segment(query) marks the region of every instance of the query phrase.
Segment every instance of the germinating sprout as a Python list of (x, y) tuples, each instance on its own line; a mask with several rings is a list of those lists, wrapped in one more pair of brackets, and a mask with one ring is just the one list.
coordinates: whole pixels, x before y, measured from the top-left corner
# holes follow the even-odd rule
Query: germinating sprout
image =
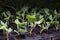
[(49, 9), (47, 8), (45, 8), (44, 11), (46, 15), (49, 15)]
[(2, 20), (0, 23), (0, 26), (1, 24), (0, 29), (6, 30), (5, 29), (8, 27), (6, 22), (5, 24)]
[(40, 24), (44, 22), (44, 18), (41, 18), (41, 19), (35, 22), (35, 24)]
[(6, 30), (8, 33), (12, 31), (12, 29), (10, 27), (9, 29), (7, 23), (4, 23), (2, 20), (0, 24), (0, 26), (1, 24), (0, 29)]
[(30, 23), (30, 26), (31, 28), (29, 33), (31, 34), (33, 29), (34, 29), (36, 25), (35, 26), (36, 17), (33, 15), (27, 15), (26, 18), (26, 20), (27, 18)]
[(1, 23), (0, 29), (2, 29), (6, 31), (6, 34), (7, 40), (9, 40), (8, 34), (13, 30), (10, 28), (9, 29), (7, 23), (4, 23), (2, 20)]
[(49, 22), (46, 22), (47, 25), (45, 27), (43, 23), (41, 26), (41, 28), (42, 28), (40, 32), (41, 34), (44, 30), (48, 30), (48, 29), (50, 26)]
[(52, 16), (53, 15), (49, 15), (48, 19), (49, 18), (52, 22), (54, 20)]
[(25, 21), (25, 17), (26, 13), (24, 12), (26, 11), (25, 9), (22, 13), (23, 8), (21, 11), (16, 12), (16, 16), (17, 14), (16, 18), (22, 20), (24, 22)]
[(60, 16), (60, 14), (56, 12), (58, 11), (54, 10), (54, 16), (55, 22)]
[(9, 24), (9, 20), (12, 16), (10, 12), (11, 11), (6, 11), (8, 12), (3, 12), (2, 15), (4, 16), (3, 20)]
[(40, 15), (39, 18), (40, 19), (44, 17), (44, 15)]
[(3, 12), (4, 18), (5, 16), (4, 20), (10, 20), (8, 19), (12, 16), (11, 15), (10, 11), (6, 11), (8, 12)]
[(26, 29), (22, 29), (21, 27), (25, 26), (24, 27), (27, 25), (27, 22), (21, 22), (17, 19), (16, 18), (15, 22), (17, 25), (17, 27), (18, 31), (14, 31), (19, 34), (19, 32), (24, 33), (28, 30)]
[(55, 8), (54, 13), (54, 14), (58, 14)]
[(16, 18), (15, 22), (17, 25), (17, 26), (21, 27), (27, 24), (25, 23), (27, 22), (21, 22), (17, 19)]

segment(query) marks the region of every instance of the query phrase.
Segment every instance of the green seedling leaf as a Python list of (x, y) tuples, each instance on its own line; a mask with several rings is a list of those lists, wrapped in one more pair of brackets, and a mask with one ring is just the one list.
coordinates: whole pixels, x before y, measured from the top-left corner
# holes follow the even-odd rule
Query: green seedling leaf
[(18, 26), (20, 23), (18, 19), (16, 19), (15, 22)]
[(4, 29), (9, 33), (13, 30), (11, 28), (7, 29), (8, 28)]
[(35, 16), (27, 15), (26, 18), (27, 18), (29, 22), (35, 22), (36, 21), (36, 17)]
[(51, 24), (55, 24), (53, 25), (59, 24), (59, 21), (53, 21), (51, 22), (49, 23)]
[(28, 31), (25, 29), (21, 29), (20, 27), (19, 31), (20, 33), (24, 33)]
[(18, 25), (21, 27), (25, 25), (25, 22), (23, 22)]
[(44, 20), (44, 18), (43, 18), (38, 21), (34, 23), (36, 24), (41, 24)]
[(32, 23), (30, 23), (30, 27), (33, 28), (34, 28), (34, 24)]
[(45, 8), (44, 10), (47, 16), (48, 14), (49, 16), (49, 9)]
[(55, 18), (59, 18), (60, 16), (60, 14), (56, 14), (55, 17)]
[(41, 15), (39, 17), (40, 19), (44, 17), (45, 16)]
[(21, 10), (21, 11), (26, 12), (29, 8), (30, 7), (24, 6)]
[(52, 15), (49, 15), (49, 18), (52, 22), (53, 20), (53, 19)]
[(1, 21), (1, 25), (4, 25), (4, 23), (5, 22)]
[(1, 25), (0, 29), (6, 30), (8, 33), (11, 31), (13, 30), (10, 28), (8, 30), (8, 26), (7, 23), (5, 23), (1, 21)]
[(20, 16), (21, 11), (19, 11), (15, 13), (17, 14), (15, 15)]
[(7, 16), (9, 16), (10, 18), (11, 14), (10, 11), (8, 11), (6, 12)]
[(7, 17), (7, 14), (6, 16), (5, 12), (2, 13), (4, 17)]
[(56, 8), (54, 11), (54, 14), (57, 14)]
[[(2, 23), (0, 29), (4, 29), (4, 30), (8, 27), (7, 23), (4, 23), (3, 25)], [(2, 21), (1, 20), (1, 22), (2, 22)]]
[(10, 11), (5, 12), (7, 13), (3, 12), (4, 20), (10, 20), (8, 19), (12, 16), (10, 12)]
[(13, 31), (16, 32), (18, 34), (20, 33), (16, 30)]
[(22, 23), (18, 21), (20, 20), (16, 19), (15, 22), (17, 25), (17, 26), (21, 27), (25, 25), (26, 22), (22, 22)]
[(47, 30), (48, 30), (48, 29), (50, 26), (49, 22), (45, 22), (48, 24), (44, 27), (43, 23), (42, 25), (41, 29), (42, 28), (40, 32), (41, 33), (43, 32), (41, 31)]
[(4, 18), (4, 20), (9, 20), (10, 17), (6, 17), (8, 18)]

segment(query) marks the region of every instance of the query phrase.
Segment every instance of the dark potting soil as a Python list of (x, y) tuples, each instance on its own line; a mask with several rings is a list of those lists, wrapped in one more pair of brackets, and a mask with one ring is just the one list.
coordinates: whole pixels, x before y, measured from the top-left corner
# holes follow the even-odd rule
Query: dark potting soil
[(11, 32), (9, 35), (9, 36), (13, 37), (17, 37), (15, 36), (19, 35), (15, 32)]
[(6, 40), (6, 34), (4, 33), (0, 33), (0, 40)]
[(20, 34), (15, 37), (18, 38), (25, 39), (26, 37), (26, 35), (24, 34)]
[(17, 25), (14, 23), (10, 23), (8, 26), (8, 28), (12, 28), (13, 30), (17, 30)]
[(35, 35), (35, 37), (26, 37), (26, 39), (24, 40), (44, 40), (51, 39), (51, 37), (46, 37), (49, 35), (44, 35), (46, 36), (42, 37), (39, 35)]
[(10, 35), (9, 40), (16, 40), (16, 38), (11, 36)]
[(4, 30), (0, 29), (0, 33), (3, 33), (3, 31)]
[[(60, 37), (60, 33), (55, 33), (55, 34), (46, 34), (44, 35), (42, 34), (41, 36), (40, 34), (37, 35), (37, 34), (34, 37), (29, 37), (27, 36), (26, 39), (23, 40), (53, 40), (54, 39), (54, 40), (59, 40), (60, 39), (59, 37)], [(43, 35), (43, 36), (42, 35)]]
[[(9, 40), (51, 40), (51, 38), (54, 38), (54, 40), (59, 40), (60, 38), (59, 39), (60, 35), (60, 32), (52, 34), (46, 34), (44, 33), (40, 35), (41, 34), (34, 34), (33, 36), (33, 34), (30, 36), (27, 35), (26, 37), (24, 34), (17, 35), (16, 37), (10, 36), (9, 35)], [(6, 40), (6, 37), (5, 39), (6, 35), (4, 36), (3, 34), (1, 37), (0, 35), (0, 40)], [(14, 32), (14, 34), (15, 34), (15, 33)]]
[(32, 32), (36, 34), (40, 34), (40, 32), (41, 28), (37, 25), (33, 30)]

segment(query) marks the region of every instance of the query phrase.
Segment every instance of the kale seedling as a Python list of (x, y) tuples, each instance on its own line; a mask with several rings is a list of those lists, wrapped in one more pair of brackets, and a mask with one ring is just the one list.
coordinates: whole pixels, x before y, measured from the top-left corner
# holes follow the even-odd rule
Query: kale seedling
[(28, 25), (32, 28), (31, 29), (29, 33), (31, 34), (33, 29), (34, 29), (36, 25), (35, 24), (36, 18), (33, 14), (33, 16), (31, 15), (27, 15), (26, 18), (26, 20), (27, 18), (30, 23), (30, 25)]
[(6, 34), (7, 40), (9, 40), (9, 35), (8, 37), (9, 33), (13, 30), (10, 28), (9, 29), (7, 23), (5, 23), (1, 21), (1, 24), (0, 29), (2, 29), (6, 31)]
[(11, 11), (6, 11), (8, 12), (3, 12), (2, 14), (4, 17), (3, 21), (4, 19), (9, 25), (9, 20), (11, 16), (12, 18), (12, 16), (10, 12)]
[(42, 28), (40, 32), (41, 33), (43, 32), (41, 31), (47, 30), (48, 30), (48, 29), (50, 26), (49, 22), (46, 22), (47, 24), (45, 27), (43, 23), (41, 26), (41, 28)]
[[(15, 22), (17, 25), (17, 29), (19, 30), (14, 32), (17, 32), (19, 34), (18, 32), (21, 32), (22, 33), (27, 31), (26, 27), (24, 26), (28, 23), (24, 22), (19, 22), (18, 18), (17, 20), (16, 18)], [(23, 25), (25, 28), (26, 29), (22, 29)]]
[(49, 22), (46, 22), (46, 25), (44, 25), (44, 21), (45, 21), (43, 16), (41, 14), (39, 20), (34, 23), (37, 24), (41, 27), (39, 28), (41, 28), (40, 33), (42, 33), (42, 31), (47, 30), (48, 30), (48, 29), (50, 26)]
[(23, 21), (24, 23), (26, 14), (27, 10), (28, 12), (29, 7), (24, 6), (20, 11), (16, 12), (17, 16), (15, 17)]
[(49, 15), (49, 19), (51, 20), (50, 24), (53, 25), (55, 25), (56, 29), (57, 31), (59, 27), (59, 21), (56, 20), (60, 17), (60, 14), (56, 12), (58, 11), (54, 10), (54, 17), (51, 15)]

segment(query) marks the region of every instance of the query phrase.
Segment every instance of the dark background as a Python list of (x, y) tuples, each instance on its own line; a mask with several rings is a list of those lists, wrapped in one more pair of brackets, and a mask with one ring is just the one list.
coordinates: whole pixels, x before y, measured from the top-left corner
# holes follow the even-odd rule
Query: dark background
[(26, 5), (30, 7), (34, 7), (45, 8), (55, 8), (60, 9), (60, 1), (58, 0), (0, 0), (0, 6), (1, 4), (11, 6), (17, 9), (18, 9), (25, 5), (26, 7)]

